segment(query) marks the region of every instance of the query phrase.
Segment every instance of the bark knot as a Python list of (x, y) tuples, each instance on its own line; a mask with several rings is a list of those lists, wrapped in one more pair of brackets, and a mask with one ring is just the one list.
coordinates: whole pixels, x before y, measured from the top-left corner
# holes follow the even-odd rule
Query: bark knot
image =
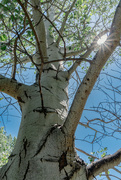
[(60, 158), (59, 161), (59, 168), (60, 172), (66, 165), (67, 167), (67, 161), (66, 156), (67, 152), (63, 152), (63, 153)]
[(23, 101), (21, 97), (17, 96), (17, 98), (18, 102), (25, 103), (25, 101)]

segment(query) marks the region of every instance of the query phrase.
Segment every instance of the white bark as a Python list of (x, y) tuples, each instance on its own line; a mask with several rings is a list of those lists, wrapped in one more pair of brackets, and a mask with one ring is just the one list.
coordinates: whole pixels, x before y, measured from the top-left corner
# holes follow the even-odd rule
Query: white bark
[[(46, 46), (46, 35), (45, 28), (43, 20), (42, 10), (40, 6), (40, 1), (38, 0), (31, 0), (33, 12), (33, 16), (35, 28), (35, 30), (37, 34), (38, 39), (40, 44), (40, 48), (42, 52), (42, 54), (44, 61), (47, 61), (47, 57)], [(38, 43), (36, 46), (37, 57), (36, 62), (36, 63), (40, 64), (41, 63), (40, 58), (38, 47)]]
[[(51, 5), (49, 5), (48, 14), (49, 18), (48, 16), (49, 20), (45, 18), (44, 24), (45, 24), (46, 33), (46, 37), (47, 41), (46, 39), (47, 47), (47, 53), (48, 61), (58, 60), (59, 59), (63, 59), (63, 55), (62, 55), (57, 47), (57, 45), (55, 41), (54, 42), (54, 38), (51, 34), (50, 36), (50, 27), (52, 27), (52, 23), (55, 15), (54, 12), (54, 7)], [(63, 69), (63, 67), (62, 62), (57, 63), (56, 61), (55, 63), (52, 64), (56, 67), (55, 68)]]
[(0, 172), (0, 179), (3, 180), (9, 179), (10, 180), (34, 180), (32, 179), (40, 180), (40, 178), (44, 180), (48, 179), (53, 180), (69, 179), (74, 180), (86, 180), (86, 166), (77, 156), (74, 149), (74, 139), (71, 137), (70, 141), (66, 141), (67, 137), (61, 129), (67, 115), (68, 111), (68, 95), (67, 90), (68, 82), (66, 78), (68, 73), (62, 72), (57, 73), (54, 69), (45, 69), (42, 75), (41, 85), (42, 89), (42, 93), (44, 101), (44, 108), (42, 109), (40, 92), (39, 90), (39, 86), (35, 84), (31, 86), (25, 86), (24, 89), (19, 92), (19, 96), (18, 101), (21, 107), (22, 113), (22, 118), (18, 136), (16, 144), (14, 150), (9, 158), (8, 164), (4, 166)]
[(24, 88), (27, 86), (21, 83), (19, 83), (15, 80), (7, 78), (1, 75), (0, 76), (0, 91), (5, 93), (11, 96), (16, 99), (18, 99), (21, 92), (22, 91), (24, 91)]

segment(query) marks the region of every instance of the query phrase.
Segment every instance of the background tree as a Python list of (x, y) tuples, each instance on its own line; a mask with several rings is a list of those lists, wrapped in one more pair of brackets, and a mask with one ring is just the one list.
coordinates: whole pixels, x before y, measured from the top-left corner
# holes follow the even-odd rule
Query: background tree
[[(8, 163), (0, 169), (0, 179), (19, 180), (48, 179), (55, 180), (65, 179), (78, 180), (91, 180), (102, 172), (106, 172), (106, 177), (109, 179), (108, 169), (113, 168), (121, 162), (121, 148), (112, 155), (105, 156), (106, 148), (101, 150), (103, 158), (95, 161), (96, 157), (87, 153), (82, 150), (77, 148), (77, 150), (87, 154), (93, 162), (87, 166), (82, 159), (78, 157), (75, 150), (74, 137), (78, 124), (82, 126), (90, 128), (94, 131), (92, 144), (100, 134), (106, 135), (104, 125), (112, 122), (119, 126), (120, 119), (116, 120), (117, 116), (112, 120), (104, 113), (101, 118), (92, 119), (88, 119), (84, 122), (80, 121), (87, 99), (94, 86), (101, 71), (107, 62), (111, 62), (113, 58), (114, 53), (120, 54), (121, 17), (121, 1), (107, 0), (100, 1), (90, 0), (85, 1), (81, 0), (55, 1), (31, 0), (19, 1), (21, 0), (2, 0), (0, 4), (1, 11), (0, 16), (1, 25), (0, 30), (0, 44), (1, 50), (0, 54), (1, 66), (0, 85), (0, 90), (5, 99), (5, 93), (9, 95), (18, 101), (22, 114), (21, 123), (16, 143), (13, 151), (9, 157)], [(69, 80), (76, 77), (77, 87), (74, 98), (70, 104), (68, 90)], [(35, 68), (36, 76), (35, 80), (29, 84), (26, 77), (28, 72), (31, 74), (31, 68)], [(99, 40), (101, 36), (107, 34), (108, 36), (104, 44), (99, 45)], [(101, 114), (104, 110), (104, 106), (98, 106), (97, 112)], [(96, 130), (98, 125), (103, 128), (104, 132)], [(80, 71), (85, 72), (84, 77), (80, 76)], [(106, 109), (105, 112), (113, 112), (110, 110)], [(96, 123), (96, 127), (92, 127)], [(83, 137), (83, 134), (79, 134)]]
[(15, 144), (16, 138), (12, 138), (12, 136), (11, 135), (7, 136), (5, 132), (3, 127), (1, 127), (0, 130), (0, 167), (1, 167), (8, 162), (8, 158), (10, 155), (13, 149)]

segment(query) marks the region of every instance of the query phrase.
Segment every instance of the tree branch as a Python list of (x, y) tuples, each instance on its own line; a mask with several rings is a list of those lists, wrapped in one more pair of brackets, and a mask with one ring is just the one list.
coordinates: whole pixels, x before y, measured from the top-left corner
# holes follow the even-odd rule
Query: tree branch
[(66, 52), (66, 57), (79, 55), (79, 54), (83, 53), (86, 49), (81, 49), (77, 51), (69, 51), (67, 54)]
[(66, 120), (62, 128), (67, 134), (68, 137), (67, 138), (74, 135), (76, 129), (83, 111), (85, 104), (90, 93), (100, 73), (106, 62), (115, 49), (119, 44), (121, 33), (121, 0), (116, 10), (115, 17), (114, 15), (114, 20), (112, 24), (112, 26), (109, 37), (108, 38), (105, 43), (106, 46), (102, 45), (97, 53), (93, 59), (92, 63), (91, 63), (87, 73), (84, 78), (77, 91), (74, 99), (69, 112)]
[(97, 157), (90, 154), (78, 148), (76, 148), (76, 150), (92, 158), (93, 160), (98, 159), (100, 158), (97, 158)]
[[(16, 38), (14, 44), (14, 51), (13, 49), (14, 53), (14, 62), (13, 65), (14, 63), (13, 67), (12, 78), (15, 79), (16, 72), (17, 60), (17, 55), (16, 50), (17, 46), (17, 42), (22, 34), (26, 31), (25, 26), (24, 27), (24, 28), (20, 34), (19, 35), (17, 31), (17, 35), (18, 35)], [(26, 15), (25, 18), (26, 20)]]
[[(70, 13), (72, 9), (73, 8), (76, 1), (77, 0), (74, 0), (70, 7), (70, 8), (65, 15), (64, 19), (62, 23), (62, 25), (59, 31), (60, 33), (61, 34), (62, 34), (67, 20), (68, 16)], [(57, 46), (59, 46), (59, 43), (61, 39), (60, 35), (59, 34), (57, 41), (56, 40)]]
[(108, 180), (112, 180), (111, 179), (109, 176), (108, 172), (109, 171), (105, 172), (105, 175)]
[(17, 99), (17, 96), (19, 96), (21, 92), (22, 92), (24, 87), (28, 85), (21, 84), (23, 83), (18, 83), (16, 80), (7, 78), (1, 75), (0, 76), (0, 91), (9, 95), (16, 99)]
[[(46, 62), (47, 58), (45, 57), (47, 57), (46, 38), (45, 25), (44, 27), (43, 17), (42, 10), (40, 5), (40, 1), (38, 0), (31, 0), (33, 12), (33, 17), (35, 26), (35, 30), (37, 34), (37, 36), (41, 46), (43, 56)], [(37, 47), (37, 53), (38, 51), (38, 45)]]
[(44, 61), (42, 52), (39, 39), (38, 38), (37, 34), (35, 30), (31, 20), (28, 14), (26, 9), (23, 4), (20, 0), (17, 0), (18, 4), (19, 3), (23, 10), (29, 22), (29, 24), (31, 28), (33, 31), (36, 41), (38, 49), (40, 56), (42, 64)]
[[(83, 48), (77, 51), (72, 50), (75, 48), (76, 48), (76, 44), (73, 45), (75, 46), (71, 46), (71, 50), (70, 51), (70, 47), (66, 47), (66, 57), (75, 56), (84, 52), (88, 49), (87, 48)], [(64, 49), (65, 48), (61, 47), (60, 46), (59, 51), (63, 56), (64, 52)]]
[[(66, 44), (63, 37), (60, 33), (59, 31), (51, 20), (52, 19), (49, 19), (43, 12), (42, 14), (42, 10), (41, 12), (38, 7), (34, 7), (35, 9), (39, 11), (40, 15), (41, 13), (43, 17), (47, 20), (49, 24), (51, 24), (56, 31), (58, 33), (62, 40), (64, 45), (64, 54), (63, 56), (65, 59), (66, 55)], [(29, 3), (32, 7), (33, 7), (33, 5)], [(48, 26), (47, 28), (49, 28)], [(18, 1), (19, 0), (17, 0), (17, 1)], [(47, 31), (48, 33), (48, 30)], [(47, 58), (47, 57), (46, 56), (46, 58)]]
[[(95, 48), (96, 46), (97, 48), (97, 42), (100, 37), (108, 32), (108, 30), (106, 30), (100, 33), (94, 38), (93, 42), (84, 54), (79, 57), (82, 58), (87, 58), (92, 52)], [(80, 62), (75, 62), (72, 67), (68, 70), (68, 72), (69, 78), (70, 76), (80, 64)], [(76, 51), (75, 54), (78, 55), (78, 53), (82, 52), (81, 51), (80, 49), (80, 51)]]
[(112, 169), (121, 174), (121, 171), (114, 167)]
[(107, 171), (115, 166), (117, 166), (121, 161), (121, 149), (118, 150), (118, 151), (111, 155), (109, 155), (101, 159), (94, 162), (87, 166), (87, 172), (88, 180), (90, 180), (94, 178), (92, 177), (99, 175), (99, 173), (101, 173)]

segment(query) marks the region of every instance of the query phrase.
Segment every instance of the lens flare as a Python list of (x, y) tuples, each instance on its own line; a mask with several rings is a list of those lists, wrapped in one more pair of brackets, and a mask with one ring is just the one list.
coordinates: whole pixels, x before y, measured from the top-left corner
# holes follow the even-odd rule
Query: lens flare
[(106, 40), (107, 39), (107, 35), (106, 34), (102, 36), (97, 42), (98, 46), (99, 45), (103, 44)]

